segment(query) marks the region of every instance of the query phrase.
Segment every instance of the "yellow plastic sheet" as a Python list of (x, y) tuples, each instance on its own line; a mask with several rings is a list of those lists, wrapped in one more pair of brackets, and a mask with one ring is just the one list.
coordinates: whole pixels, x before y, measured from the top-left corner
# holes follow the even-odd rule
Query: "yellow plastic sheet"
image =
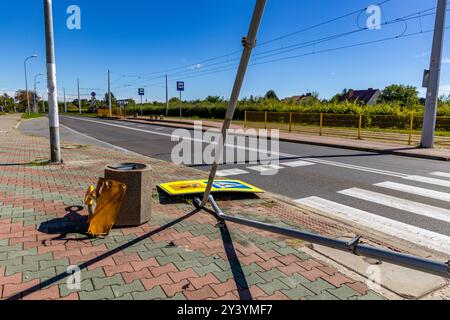
[[(89, 216), (88, 221), (89, 225), (88, 234), (89, 234), (95, 237), (108, 235), (115, 224), (126, 190), (126, 185), (113, 181), (100, 178), (97, 187), (90, 186), (85, 198), (85, 203), (89, 211)], [(94, 204), (96, 209), (93, 210)]]

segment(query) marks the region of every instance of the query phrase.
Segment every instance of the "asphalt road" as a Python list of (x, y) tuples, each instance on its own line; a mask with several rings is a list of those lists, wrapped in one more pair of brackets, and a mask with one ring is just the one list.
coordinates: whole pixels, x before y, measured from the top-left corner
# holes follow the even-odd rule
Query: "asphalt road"
[[(450, 253), (450, 164), (444, 162), (317, 146), (293, 143), (280, 142), (280, 164), (270, 168), (251, 163), (229, 163), (220, 167), (222, 176), (244, 180), (268, 191), (288, 197), (302, 204), (326, 211), (330, 214), (422, 245), (441, 252)], [(170, 141), (175, 129), (154, 125), (85, 118), (76, 118), (61, 116), (63, 138), (75, 140), (79, 143), (90, 143), (109, 147), (114, 146), (166, 161), (172, 161), (172, 150), (179, 143)], [(40, 135), (47, 135), (47, 129), (41, 120), (27, 122), (20, 127), (23, 131)], [(208, 171), (210, 166), (199, 163), (193, 166), (201, 170)], [(180, 154), (190, 159), (194, 157), (193, 152)], [(76, 134), (73, 129), (86, 136)], [(267, 173), (275, 175), (262, 175), (261, 172)]]

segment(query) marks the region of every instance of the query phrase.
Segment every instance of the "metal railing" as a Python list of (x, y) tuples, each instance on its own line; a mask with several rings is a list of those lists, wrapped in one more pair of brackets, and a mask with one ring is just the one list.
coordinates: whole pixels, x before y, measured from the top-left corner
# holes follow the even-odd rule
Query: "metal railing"
[[(284, 131), (296, 133), (304, 133), (323, 136), (339, 136), (356, 139), (379, 140), (386, 140), (391, 142), (411, 145), (420, 143), (420, 138), (423, 121), (423, 117), (412, 114), (407, 116), (350, 114), (311, 113), (267, 112), (245, 111), (244, 127), (249, 128), (254, 128), (277, 129)], [(445, 147), (450, 147), (450, 117), (438, 117), (436, 128), (437, 133), (436, 144)]]

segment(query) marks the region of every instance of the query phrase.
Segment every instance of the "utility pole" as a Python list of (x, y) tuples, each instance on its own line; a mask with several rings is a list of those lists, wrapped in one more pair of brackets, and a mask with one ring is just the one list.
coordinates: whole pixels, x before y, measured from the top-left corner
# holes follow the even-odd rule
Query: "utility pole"
[(77, 82), (78, 94), (78, 103), (79, 113), (81, 116), (82, 112), (81, 106), (80, 93), (80, 87), (79, 78), (77, 78)]
[(109, 69), (108, 72), (108, 103), (109, 113), (109, 117), (112, 118), (112, 104), (111, 87), (111, 74)]
[(65, 88), (63, 89), (64, 93), (64, 113), (67, 113), (67, 108), (66, 97), (66, 93)]
[(166, 117), (170, 116), (169, 115), (169, 97), (168, 80), (168, 76), (166, 73), (165, 77), (166, 81)]
[(24, 62), (25, 80), (26, 87), (27, 105), (27, 113), (30, 114), (30, 103), (29, 96), (28, 87), (27, 64), (26, 66), (27, 61), (33, 58), (37, 58), (37, 55), (35, 54), (31, 56), (26, 58)]
[(202, 206), (206, 205), (209, 199), (217, 172), (220, 160), (221, 160), (229, 128), (233, 119), (242, 86), (252, 51), (256, 44), (256, 39), (257, 35), (264, 11), (266, 3), (266, 0), (257, 0), (255, 6), (249, 30), (247, 37), (243, 39), (242, 43), (244, 48), (235, 81), (230, 100), (226, 115), (221, 132), (221, 136), (216, 151), (215, 160), (210, 173), (208, 183), (202, 202)]
[(59, 134), (59, 119), (57, 95), (56, 68), (55, 58), (54, 39), (53, 23), (52, 4), (52, 0), (44, 0), (45, 28), (46, 40), (47, 72), (48, 92), (49, 112), (50, 134), (51, 160), (52, 163), (61, 163), (60, 135)]
[(429, 83), (427, 83), (427, 91), (423, 126), (421, 148), (433, 148), (434, 144), (436, 125), (438, 100), (440, 81), (442, 62), (444, 35), (446, 22), (447, 0), (438, 0), (433, 42), (429, 74)]

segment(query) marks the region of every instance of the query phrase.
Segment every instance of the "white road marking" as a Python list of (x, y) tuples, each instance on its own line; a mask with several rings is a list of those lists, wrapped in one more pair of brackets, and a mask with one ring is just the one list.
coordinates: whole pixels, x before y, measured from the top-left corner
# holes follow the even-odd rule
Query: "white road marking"
[(238, 169), (228, 169), (230, 170), (225, 170), (219, 171), (217, 172), (217, 176), (221, 177), (225, 177), (239, 175), (248, 174), (249, 172), (244, 170)]
[[(184, 139), (188, 141), (197, 142), (205, 144), (207, 143), (201, 139), (192, 138), (191, 136), (181, 136), (169, 133), (160, 132), (148, 130), (125, 126), (111, 123), (107, 123), (102, 121), (90, 120), (82, 118), (77, 118), (76, 121), (82, 121), (94, 123), (103, 125), (130, 130), (140, 132), (156, 135), (172, 138)], [(230, 148), (255, 152), (260, 152), (259, 148), (254, 148), (238, 146), (229, 144), (226, 144), (225, 147)], [(276, 152), (271, 152), (271, 156), (280, 157), (290, 157), (288, 158), (299, 157), (296, 155), (288, 154)], [(190, 130), (180, 128), (180, 130), (185, 130), (189, 131)], [(211, 143), (211, 145), (217, 145), (217, 143)], [(67, 117), (73, 119), (75, 118), (69, 117)]]
[(64, 125), (62, 125), (60, 126), (67, 130), (91, 140), (94, 141), (98, 142), (116, 150), (141, 156), (141, 155), (137, 153), (132, 151), (109, 143), (92, 137), (77, 131)]
[(423, 188), (402, 184), (391, 182), (382, 182), (384, 183), (375, 184), (375, 186), (388, 189), (402, 192), (416, 195), (429, 198), (443, 201), (450, 202), (450, 193), (441, 192)]
[(248, 167), (248, 169), (262, 173), (264, 172), (265, 173), (272, 171), (277, 171), (283, 169), (283, 167), (276, 165), (264, 165), (260, 166)]
[(430, 175), (432, 175), (440, 177), (449, 178), (450, 178), (450, 173), (440, 172), (435, 172)]
[(338, 192), (340, 194), (367, 201), (375, 203), (400, 210), (435, 219), (440, 220), (446, 222), (450, 222), (450, 210), (440, 208), (416, 202), (395, 197), (374, 192), (357, 188), (350, 189)]
[(315, 165), (314, 163), (303, 161), (294, 161), (296, 162), (292, 162), (280, 163), (284, 166), (290, 167), (292, 168), (303, 167), (308, 166)]
[(450, 237), (434, 232), (383, 217), (354, 208), (320, 198), (316, 197), (309, 197), (311, 198), (301, 199), (295, 202), (330, 214), (340, 218), (384, 233), (434, 250), (448, 254), (450, 251)]
[(377, 169), (348, 164), (341, 163), (318, 159), (312, 158), (307, 158), (303, 160), (305, 160), (309, 162), (326, 165), (334, 166), (349, 169), (366, 172), (395, 177), (399, 178), (403, 178), (408, 176), (407, 174)]
[(414, 176), (409, 176), (402, 178), (408, 180), (413, 181), (430, 184), (446, 187), (449, 187), (450, 189), (450, 181), (439, 179), (432, 178), (421, 176), (416, 176), (412, 175)]

